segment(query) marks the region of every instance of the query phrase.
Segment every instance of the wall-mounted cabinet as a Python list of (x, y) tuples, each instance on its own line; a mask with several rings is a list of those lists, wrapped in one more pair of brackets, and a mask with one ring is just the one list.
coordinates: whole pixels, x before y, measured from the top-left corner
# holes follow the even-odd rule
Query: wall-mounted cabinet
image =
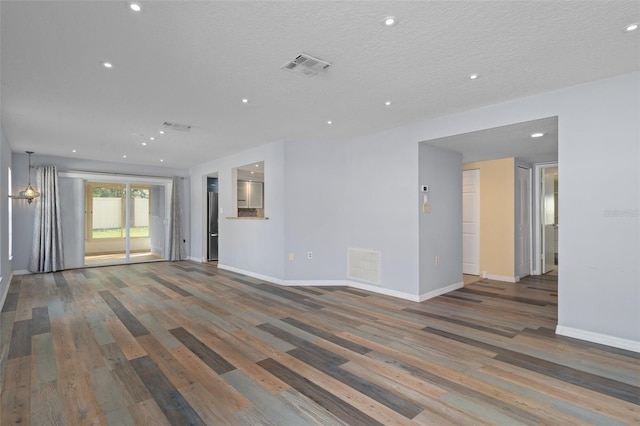
[(238, 180), (237, 183), (237, 208), (255, 208), (259, 209), (263, 208), (263, 182), (254, 182)]

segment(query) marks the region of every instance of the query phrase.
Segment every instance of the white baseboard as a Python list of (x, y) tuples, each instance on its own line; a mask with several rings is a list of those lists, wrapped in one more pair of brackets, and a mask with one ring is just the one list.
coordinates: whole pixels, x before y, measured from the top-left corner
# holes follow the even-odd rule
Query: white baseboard
[(326, 286), (345, 286), (368, 291), (375, 293), (399, 298), (411, 301), (418, 302), (449, 292), (462, 287), (463, 283), (456, 283), (441, 289), (436, 290), (422, 295), (416, 295), (385, 288), (379, 286), (348, 280), (284, 280), (248, 271), (222, 264), (218, 264), (218, 268), (241, 274), (265, 281), (285, 286), (315, 286), (319, 287)]
[(32, 274), (32, 272), (27, 270), (16, 270), (12, 272), (12, 275), (23, 275)]
[(315, 286), (319, 287), (326, 286), (345, 286), (347, 285), (344, 280), (284, 280), (281, 285), (288, 286)]
[(421, 302), (441, 295), (458, 289), (464, 287), (464, 282), (458, 282), (460, 283), (455, 283), (445, 287), (438, 289), (419, 295), (418, 301)]
[(204, 263), (207, 261), (203, 258), (201, 258), (190, 256), (185, 260), (188, 260), (200, 263)]
[(616, 337), (574, 328), (557, 325), (556, 330), (556, 334), (605, 345), (635, 352), (640, 352), (640, 342)]
[(222, 264), (218, 263), (217, 267), (220, 269), (227, 270), (233, 272), (251, 277), (265, 281), (278, 284), (283, 285), (283, 280), (265, 275), (252, 272)]
[(377, 285), (374, 285), (353, 281), (346, 280), (348, 281), (344, 281), (344, 285), (351, 287), (368, 291), (380, 294), (399, 298), (416, 302), (419, 302), (419, 296), (413, 294), (402, 292), (395, 290), (384, 288)]
[(9, 288), (11, 284), (11, 281), (14, 275), (14, 272), (12, 271), (7, 282), (6, 288), (5, 289), (0, 300), (0, 312), (4, 306), (5, 301), (8, 294)]
[(518, 276), (505, 276), (497, 275), (487, 274), (486, 278), (492, 280), (498, 281), (505, 282), (515, 283), (520, 281), (520, 277)]

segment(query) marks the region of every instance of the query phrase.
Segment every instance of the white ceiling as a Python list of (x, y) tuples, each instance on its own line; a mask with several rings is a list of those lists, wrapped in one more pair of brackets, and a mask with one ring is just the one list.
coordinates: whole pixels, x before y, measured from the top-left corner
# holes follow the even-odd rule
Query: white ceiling
[[(40, 154), (172, 167), (189, 167), (275, 140), (340, 139), (371, 133), (411, 122), (634, 71), (640, 69), (640, 31), (625, 33), (623, 27), (640, 19), (640, 1), (373, 1), (147, 1), (140, 13), (131, 12), (124, 1), (1, 1), (0, 62), (2, 126), (14, 151), (32, 150)], [(333, 64), (325, 73), (308, 79), (279, 69), (282, 65), (303, 51)], [(193, 125), (189, 134), (173, 131), (158, 135), (164, 121)], [(397, 16), (399, 23), (390, 29), (381, 24), (384, 16)], [(107, 71), (100, 61), (111, 61), (115, 66)], [(475, 72), (482, 76), (473, 82), (466, 77)]]
[[(535, 120), (442, 138), (426, 141), (430, 145), (455, 151), (463, 154), (463, 163), (482, 161), (513, 157), (532, 163), (555, 162), (558, 158), (558, 117), (550, 117), (542, 119)], [(535, 133), (543, 133), (543, 136), (536, 138), (530, 136)]]

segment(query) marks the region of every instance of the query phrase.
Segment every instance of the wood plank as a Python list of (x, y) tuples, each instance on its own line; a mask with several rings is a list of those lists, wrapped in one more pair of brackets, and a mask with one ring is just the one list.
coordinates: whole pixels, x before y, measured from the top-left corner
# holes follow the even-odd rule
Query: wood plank
[[(133, 368), (141, 379), (169, 422), (176, 425), (205, 425), (205, 423), (199, 415), (193, 409), (152, 360), (147, 355), (130, 361)], [(147, 335), (141, 338), (148, 338)]]
[[(164, 262), (97, 268), (13, 277), (0, 321), (0, 376), (5, 374), (0, 395), (0, 424), (12, 424), (18, 416), (24, 424), (184, 424), (193, 423), (281, 425), (285, 422), (325, 424), (640, 424), (638, 361), (640, 354), (556, 335), (557, 313), (557, 277), (524, 277), (518, 285), (489, 280), (419, 303), (344, 287), (282, 287), (203, 264), (188, 262)], [(162, 410), (167, 406), (173, 411), (168, 419)]]
[(129, 406), (129, 412), (137, 425), (171, 426), (171, 424), (154, 399), (149, 399)]
[(4, 425), (15, 424), (30, 424), (30, 411), (31, 407), (30, 394), (31, 368), (30, 370), (31, 356), (13, 357), (7, 361), (5, 374), (2, 386), (2, 403), (0, 406), (0, 424)]
[(235, 369), (235, 367), (214, 351), (201, 342), (194, 336), (182, 327), (174, 329), (168, 331), (179, 340), (192, 352), (214, 371), (220, 375)]
[(32, 425), (56, 425), (63, 426), (67, 424), (65, 419), (61, 401), (61, 397), (56, 380), (46, 383), (41, 383), (32, 389), (30, 397), (31, 399), (31, 407), (30, 420)]

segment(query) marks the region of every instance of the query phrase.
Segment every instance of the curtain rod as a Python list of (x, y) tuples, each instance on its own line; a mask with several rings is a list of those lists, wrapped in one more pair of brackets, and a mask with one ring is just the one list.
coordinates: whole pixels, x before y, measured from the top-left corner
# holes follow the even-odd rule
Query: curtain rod
[[(97, 174), (117, 176), (133, 177), (152, 178), (172, 179), (173, 176), (146, 175), (131, 174), (127, 173), (111, 172), (91, 171), (87, 170), (70, 170), (61, 173), (82, 173)], [(178, 178), (183, 180), (186, 178), (182, 176), (178, 176)]]

